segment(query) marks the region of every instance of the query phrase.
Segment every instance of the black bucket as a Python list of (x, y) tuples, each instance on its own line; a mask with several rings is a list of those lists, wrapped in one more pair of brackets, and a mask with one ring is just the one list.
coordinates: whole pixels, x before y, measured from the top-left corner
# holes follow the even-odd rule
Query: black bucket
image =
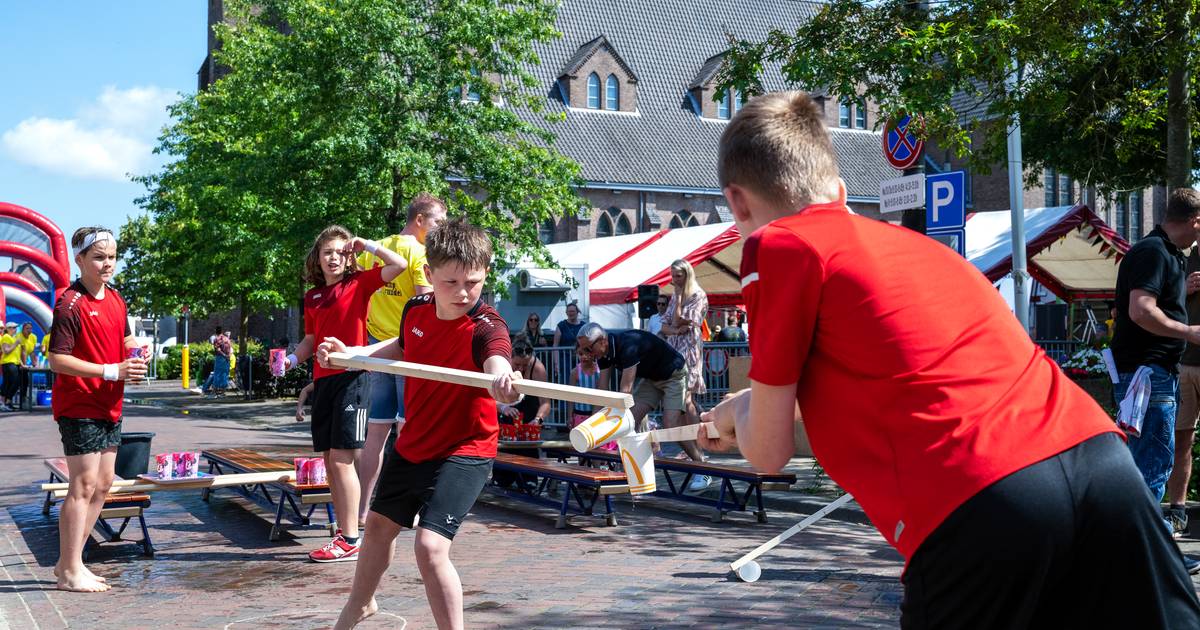
[(122, 440), (116, 456), (115, 467), (115, 474), (122, 479), (135, 479), (140, 474), (148, 473), (149, 459), (151, 452), (151, 443), (155, 434), (148, 432), (122, 433)]

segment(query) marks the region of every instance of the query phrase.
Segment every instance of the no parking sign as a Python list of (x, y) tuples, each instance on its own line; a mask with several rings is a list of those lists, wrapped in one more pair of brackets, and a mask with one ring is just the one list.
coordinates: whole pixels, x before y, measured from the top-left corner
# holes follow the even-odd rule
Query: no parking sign
[(913, 115), (905, 115), (898, 120), (889, 120), (885, 127), (882, 135), (883, 151), (884, 156), (891, 166), (899, 170), (905, 170), (916, 164), (922, 154), (923, 148), (923, 141), (918, 138), (915, 132), (920, 123)]

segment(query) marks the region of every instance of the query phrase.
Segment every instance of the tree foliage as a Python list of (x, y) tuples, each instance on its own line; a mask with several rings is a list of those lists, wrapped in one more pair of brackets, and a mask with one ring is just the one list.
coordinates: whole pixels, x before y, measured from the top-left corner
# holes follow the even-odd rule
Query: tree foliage
[[(882, 121), (901, 112), (916, 112), (923, 116), (925, 135), (981, 170), (1004, 160), (1007, 128), (1014, 114), (1021, 118), (1026, 166), (1037, 174), (1044, 167), (1054, 168), (1082, 182), (1106, 189), (1140, 188), (1167, 179), (1167, 77), (1171, 68), (1184, 68), (1194, 59), (1197, 39), (1192, 27), (1197, 7), (1195, 0), (1149, 0), (1141, 3), (1116, 0), (971, 0), (944, 2), (832, 0), (794, 31), (775, 30), (764, 41), (736, 41), (722, 78), (723, 84), (761, 90), (758, 78), (767, 64), (781, 63), (785, 77), (801, 86), (822, 86), (839, 95), (861, 95), (879, 104)], [(1191, 110), (1180, 112), (1190, 124), (1196, 92), (1189, 78)]]
[(543, 98), (527, 68), (538, 63), (533, 44), (559, 36), (553, 27), (557, 3), (551, 0), (414, 0), (226, 0), (226, 22), (214, 26), (221, 45), (214, 59), (229, 72), (207, 89), (184, 98), (170, 109), (174, 122), (163, 132), (157, 151), (172, 159), (161, 171), (141, 178), (148, 191), (141, 203), (148, 215), (131, 220), (123, 230), (125, 270), (119, 280), (140, 309), (166, 314), (188, 304), (197, 315), (243, 306), (243, 313), (293, 303), (301, 296), (303, 259), (320, 229), (334, 222), (372, 238), (400, 230), (408, 200), (426, 190), (449, 199), (452, 213), (463, 213), (494, 236), (499, 266), (529, 254), (545, 257), (536, 229), (545, 219), (576, 212), (583, 202), (574, 193), (579, 167), (554, 149), (553, 136), (540, 121)]

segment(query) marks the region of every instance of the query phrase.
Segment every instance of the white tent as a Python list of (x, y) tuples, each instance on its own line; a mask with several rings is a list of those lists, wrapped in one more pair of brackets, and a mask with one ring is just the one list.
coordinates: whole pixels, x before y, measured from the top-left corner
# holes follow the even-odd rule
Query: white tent
[(687, 259), (696, 270), (697, 279), (709, 295), (710, 303), (738, 303), (740, 299), (740, 279), (737, 272), (741, 258), (740, 236), (732, 221), (686, 228), (666, 229), (660, 231), (552, 244), (548, 246), (551, 257), (560, 264), (585, 263), (589, 265), (588, 277), (590, 304), (588, 319), (615, 329), (635, 326), (636, 310), (634, 306), (639, 285), (657, 285), (664, 288), (670, 281), (670, 264), (678, 259)]
[[(1026, 256), (1029, 273), (1043, 287), (1066, 302), (1084, 299), (1110, 299), (1115, 293), (1117, 266), (1130, 244), (1106, 224), (1085, 205), (1078, 205), (1029, 209), (1025, 211)], [(1009, 212), (984, 212), (971, 215), (966, 222), (966, 256), (990, 281), (999, 282), (1012, 273), (1011, 217)]]

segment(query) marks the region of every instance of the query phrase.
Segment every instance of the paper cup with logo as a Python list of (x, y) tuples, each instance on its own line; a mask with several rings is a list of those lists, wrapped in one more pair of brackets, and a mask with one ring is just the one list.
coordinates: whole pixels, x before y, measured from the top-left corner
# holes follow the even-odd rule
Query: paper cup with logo
[(294, 463), (294, 467), (293, 482), (298, 485), (304, 485), (308, 483), (306, 462), (308, 458), (298, 457), (293, 459)]
[(633, 433), (634, 427), (634, 421), (631, 413), (627, 410), (618, 410), (608, 407), (601, 410), (573, 428), (570, 433), (570, 440), (574, 448), (579, 452), (585, 452), (598, 446)]
[(155, 455), (156, 469), (156, 475), (158, 479), (173, 479), (175, 470), (173, 453), (165, 453)]
[(270, 369), (273, 376), (279, 377), (283, 376), (286, 371), (286, 349), (271, 349), (269, 353), (269, 359)]
[(621, 460), (628, 482), (630, 494), (635, 495), (649, 494), (655, 492), (656, 486), (653, 451), (650, 438), (648, 433), (635, 433), (622, 437), (617, 441)]

